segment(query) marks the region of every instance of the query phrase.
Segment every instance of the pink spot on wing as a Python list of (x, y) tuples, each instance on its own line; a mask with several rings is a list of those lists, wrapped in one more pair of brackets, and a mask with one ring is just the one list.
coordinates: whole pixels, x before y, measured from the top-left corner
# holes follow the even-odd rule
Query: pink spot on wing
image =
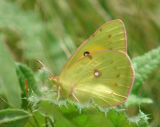
[(102, 74), (99, 70), (95, 69), (94, 72), (94, 76), (96, 77), (100, 77)]

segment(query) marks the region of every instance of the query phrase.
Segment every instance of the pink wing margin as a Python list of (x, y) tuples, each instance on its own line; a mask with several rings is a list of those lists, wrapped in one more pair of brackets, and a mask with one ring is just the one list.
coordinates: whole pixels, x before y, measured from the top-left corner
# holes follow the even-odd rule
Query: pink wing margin
[(99, 30), (100, 32), (100, 30), (104, 25), (109, 24), (113, 22), (117, 22), (118, 21), (122, 26), (124, 33), (125, 48), (125, 50), (124, 52), (128, 53), (127, 52), (127, 38), (125, 26), (122, 20), (120, 19), (114, 19), (116, 20), (112, 20), (105, 23), (98, 28), (90, 37), (79, 46), (69, 58), (65, 64), (64, 65), (62, 69), (63, 70), (67, 64), (68, 62), (79, 50), (81, 48), (95, 35)]
[(104, 107), (109, 107), (116, 106), (124, 104), (128, 97), (131, 91), (134, 81), (135, 74), (134, 69), (133, 67), (130, 59), (126, 52), (123, 52), (123, 54), (127, 57), (130, 64), (130, 67), (132, 71), (132, 77), (130, 82), (130, 86), (128, 92), (126, 96), (126, 98), (124, 98), (124, 100), (118, 104), (110, 105), (111, 106), (106, 106)]

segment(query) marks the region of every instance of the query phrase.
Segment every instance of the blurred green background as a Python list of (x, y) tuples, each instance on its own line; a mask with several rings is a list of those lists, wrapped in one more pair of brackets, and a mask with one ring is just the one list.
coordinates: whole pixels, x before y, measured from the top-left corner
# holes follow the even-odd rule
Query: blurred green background
[[(38, 65), (36, 61), (37, 59), (41, 60), (49, 67), (51, 71), (57, 75), (60, 73), (62, 67), (68, 58), (76, 48), (84, 41), (100, 26), (107, 21), (114, 19), (122, 19), (127, 29), (128, 47), (128, 53), (131, 58), (142, 55), (148, 51), (158, 47), (160, 44), (160, 2), (157, 0), (89, 0), (15, 0), (0, 0), (0, 94), (8, 99), (15, 105), (19, 106), (20, 90), (14, 68), (15, 68), (14, 62), (18, 62), (26, 64), (35, 72), (37, 71)], [(150, 116), (149, 122), (151, 127), (160, 127), (160, 67), (157, 67), (152, 73), (139, 91), (140, 96), (151, 98), (154, 103), (138, 107), (143, 111)], [(139, 109), (131, 106), (128, 110), (128, 115), (134, 115)]]

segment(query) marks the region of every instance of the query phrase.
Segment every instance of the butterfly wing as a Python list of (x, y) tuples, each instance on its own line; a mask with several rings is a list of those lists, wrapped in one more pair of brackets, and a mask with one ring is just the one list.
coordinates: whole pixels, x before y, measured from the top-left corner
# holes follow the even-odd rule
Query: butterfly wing
[(86, 51), (90, 53), (101, 50), (106, 49), (118, 50), (126, 52), (127, 46), (127, 42), (126, 31), (123, 22), (119, 19), (115, 20), (113, 20), (104, 24), (99, 28), (98, 29), (94, 34), (90, 36), (88, 40), (87, 40), (83, 43), (82, 44), (75, 52), (70, 58), (66, 64), (65, 65), (63, 69), (64, 70), (70, 66), (73, 63), (81, 57), (83, 56), (84, 52), (86, 52)]
[(129, 58), (126, 53), (119, 51), (114, 51), (105, 50), (96, 52), (90, 54), (91, 57), (85, 56), (81, 58), (77, 61), (72, 64), (67, 70), (68, 71), (62, 71), (62, 72), (59, 78), (62, 85), (62, 88), (64, 92), (64, 96), (69, 96), (73, 91), (73, 93), (78, 99), (81, 103), (83, 103), (87, 102), (91, 99), (93, 99), (97, 104), (105, 106), (110, 106), (117, 105), (123, 103), (126, 99), (128, 95), (131, 88), (133, 82), (134, 72), (131, 64)]

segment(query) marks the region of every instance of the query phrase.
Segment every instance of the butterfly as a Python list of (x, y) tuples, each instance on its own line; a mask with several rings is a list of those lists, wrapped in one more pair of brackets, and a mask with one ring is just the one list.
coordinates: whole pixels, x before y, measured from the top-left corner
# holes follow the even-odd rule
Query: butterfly
[(86, 103), (92, 100), (97, 104), (101, 106), (114, 106), (119, 105), (124, 103), (128, 96), (131, 90), (134, 79), (134, 70), (132, 64), (128, 55), (127, 54), (127, 37), (125, 27), (123, 22), (119, 19), (113, 20), (104, 24), (100, 27), (98, 29), (94, 34), (89, 37), (89, 39), (82, 43), (80, 47), (75, 51), (66, 63), (63, 68), (60, 76), (56, 77), (52, 74), (52, 79), (58, 88), (58, 99), (60, 96), (66, 98), (70, 97), (74, 99), (80, 103)]

